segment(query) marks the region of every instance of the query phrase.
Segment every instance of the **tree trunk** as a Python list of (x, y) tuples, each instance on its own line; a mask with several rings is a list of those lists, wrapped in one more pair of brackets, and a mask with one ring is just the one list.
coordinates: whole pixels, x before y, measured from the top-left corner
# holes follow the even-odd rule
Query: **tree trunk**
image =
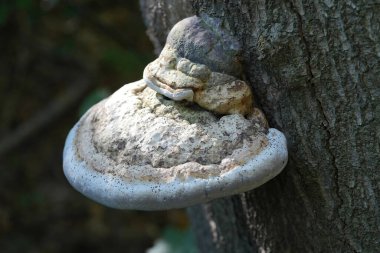
[(248, 0), (222, 1), (192, 0), (192, 8), (184, 7), (189, 1), (161, 0), (141, 0), (143, 12), (150, 35), (154, 40), (157, 51), (161, 49), (167, 32), (176, 21), (194, 14), (204, 13), (222, 18), (225, 24), (242, 43), (244, 50), (243, 57), (246, 77), (253, 89), (257, 105), (263, 109), (271, 126), (283, 131), (287, 137), (289, 152), (289, 163), (280, 175), (258, 189), (239, 195), (218, 200), (188, 209), (196, 231), (201, 252), (380, 252), (380, 172), (380, 70), (380, 2), (364, 0), (348, 1), (312, 0), (302, 1), (292, 0), (282, 1)]

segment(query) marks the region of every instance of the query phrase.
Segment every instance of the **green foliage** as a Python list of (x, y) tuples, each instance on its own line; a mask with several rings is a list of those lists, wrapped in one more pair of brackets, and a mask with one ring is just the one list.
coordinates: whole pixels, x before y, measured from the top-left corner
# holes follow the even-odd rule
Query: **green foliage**
[(155, 244), (152, 248), (147, 251), (147, 253), (196, 253), (198, 252), (196, 247), (195, 242), (194, 236), (190, 229), (184, 230), (179, 229), (174, 227), (167, 227), (164, 231), (162, 236)]
[(21, 9), (25, 9), (27, 10), (31, 8), (33, 4), (31, 0), (17, 0), (16, 2), (15, 0), (17, 8)]
[(99, 102), (110, 95), (110, 92), (106, 89), (102, 88), (98, 88), (94, 90), (93, 90), (90, 94), (86, 96), (84, 100), (82, 102), (79, 108), (79, 112), (80, 116), (84, 114), (90, 107)]
[(9, 4), (3, 3), (1, 3), (0, 6), (0, 25), (4, 24), (5, 23), (10, 12), (10, 8)]
[(9, 15), (11, 15), (13, 11), (14, 12), (22, 10), (30, 12), (32, 12), (34, 8), (32, 0), (18, 0), (14, 1), (2, 1), (0, 4), (0, 25), (1, 25), (5, 24), (7, 20)]
[(109, 47), (104, 50), (102, 55), (102, 59), (104, 63), (114, 70), (120, 75), (126, 77), (135, 75), (136, 73), (140, 73), (147, 61), (139, 54), (133, 51), (126, 50), (118, 47)]

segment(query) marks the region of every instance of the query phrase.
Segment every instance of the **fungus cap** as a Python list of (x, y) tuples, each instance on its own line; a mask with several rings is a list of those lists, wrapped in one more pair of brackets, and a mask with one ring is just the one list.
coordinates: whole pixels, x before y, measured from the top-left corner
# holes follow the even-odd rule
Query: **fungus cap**
[(168, 100), (147, 87), (145, 82), (141, 80), (124, 86), (108, 98), (91, 108), (70, 131), (65, 144), (63, 162), (64, 172), (72, 186), (86, 196), (109, 207), (123, 209), (156, 210), (180, 208), (247, 191), (260, 186), (281, 172), (287, 161), (286, 139), (281, 132), (273, 128), (267, 129), (259, 124), (255, 118), (246, 118), (238, 114), (220, 117), (187, 103)]

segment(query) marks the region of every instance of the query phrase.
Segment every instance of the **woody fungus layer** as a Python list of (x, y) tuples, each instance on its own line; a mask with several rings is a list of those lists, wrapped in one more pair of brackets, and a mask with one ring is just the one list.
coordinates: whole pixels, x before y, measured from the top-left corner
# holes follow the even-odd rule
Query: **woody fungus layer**
[(248, 84), (241, 79), (241, 65), (239, 61), (240, 45), (224, 28), (220, 20), (205, 16), (199, 17), (194, 16), (176, 23), (169, 35), (165, 47), (158, 58), (145, 68), (142, 80), (125, 85), (108, 98), (93, 106), (79, 121), (70, 132), (67, 138), (64, 151), (64, 173), (73, 187), (88, 197), (107, 206), (124, 209), (155, 210), (185, 207), (253, 189), (263, 184), (281, 172), (287, 161), (286, 139), (280, 131), (268, 127), (264, 116), (260, 110), (254, 107), (253, 96)]

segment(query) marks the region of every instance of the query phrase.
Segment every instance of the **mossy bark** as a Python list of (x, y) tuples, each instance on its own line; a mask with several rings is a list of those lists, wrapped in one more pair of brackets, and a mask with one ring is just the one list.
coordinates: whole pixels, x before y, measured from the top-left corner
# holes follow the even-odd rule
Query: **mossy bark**
[(222, 18), (225, 26), (239, 39), (244, 48), (243, 59), (246, 77), (253, 89), (257, 103), (264, 111), (271, 126), (283, 131), (287, 135), (290, 160), (283, 173), (263, 186), (250, 192), (190, 208), (189, 212), (197, 234), (201, 252), (378, 252), (380, 245), (380, 171), (380, 56), (380, 2), (363, 0), (351, 1), (292, 0), (276, 1), (223, 0), (219, 1), (195, 0), (191, 2), (186, 1), (160, 0), (141, 0), (144, 16), (150, 35), (154, 39), (157, 52), (163, 46), (167, 32), (176, 21), (194, 14), (204, 13)]

